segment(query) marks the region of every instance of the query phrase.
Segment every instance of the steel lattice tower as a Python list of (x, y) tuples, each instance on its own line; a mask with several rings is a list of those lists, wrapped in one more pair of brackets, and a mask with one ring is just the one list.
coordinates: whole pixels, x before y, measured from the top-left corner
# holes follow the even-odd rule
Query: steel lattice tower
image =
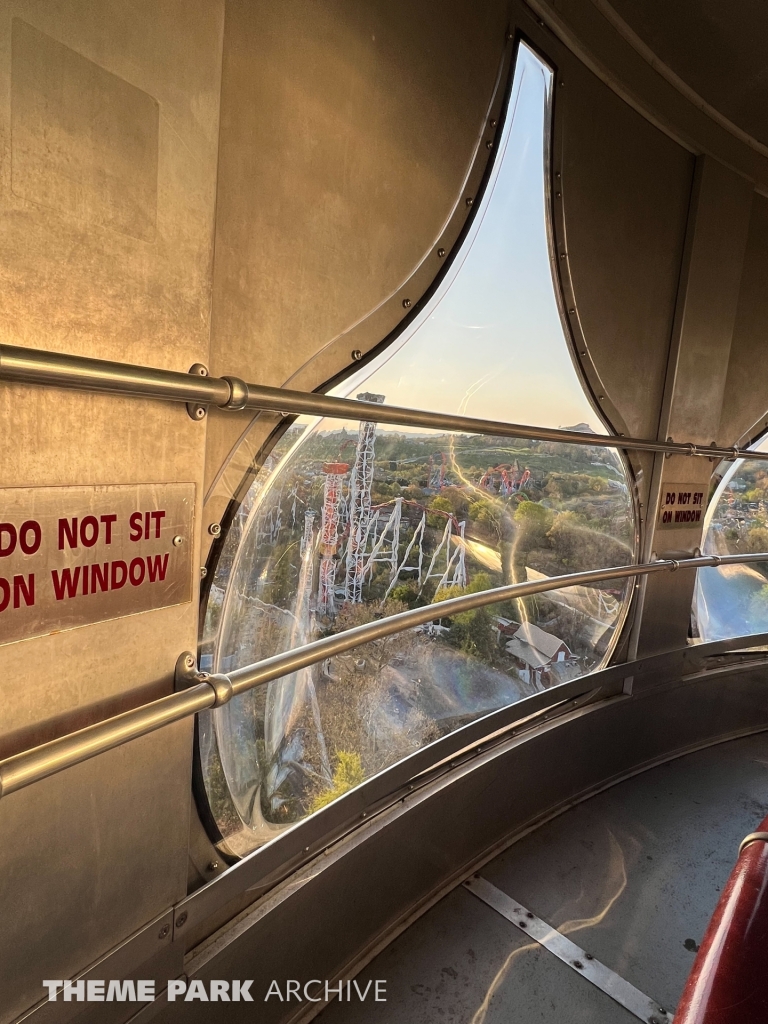
[(349, 468), (347, 463), (327, 463), (322, 466), (325, 474), (324, 493), (320, 533), (321, 559), (319, 569), (318, 602), (317, 612), (322, 617), (333, 617), (335, 613), (334, 589), (337, 562), (335, 557), (339, 541), (338, 530), (344, 477)]
[[(359, 427), (356, 455), (351, 477), (349, 511), (349, 537), (346, 559), (345, 600), (354, 603), (361, 603), (365, 560), (365, 542), (371, 507), (371, 487), (374, 469), (376, 421), (362, 420)], [(385, 396), (368, 393), (357, 394), (357, 399), (362, 402), (383, 404)]]

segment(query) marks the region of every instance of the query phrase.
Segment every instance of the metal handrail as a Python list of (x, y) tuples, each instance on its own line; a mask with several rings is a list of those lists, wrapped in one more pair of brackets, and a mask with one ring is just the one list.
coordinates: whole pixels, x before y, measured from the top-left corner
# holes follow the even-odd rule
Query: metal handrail
[[(59, 353), (48, 352), (0, 344), (0, 379), (14, 382), (215, 406), (223, 410), (238, 411), (243, 409), (276, 412), (283, 415), (311, 415), (347, 420), (359, 420), (366, 415), (360, 401), (245, 382), (231, 375), (217, 378)], [(369, 418), (392, 425), (553, 442), (733, 460), (740, 458), (768, 461), (768, 452), (758, 452), (741, 448), (636, 438), (622, 435), (605, 435), (511, 423), (401, 407), (376, 404)]]
[(224, 675), (190, 672), (187, 677), (189, 688), (162, 698), (0, 761), (0, 798), (83, 761), (206, 709), (219, 706), (243, 692), (363, 645), (435, 620), (502, 601), (577, 586), (668, 571), (761, 561), (768, 561), (768, 551), (746, 555), (702, 556), (680, 560), (666, 559), (645, 563), (574, 573), (504, 586), (445, 600), (374, 621), (310, 643)]

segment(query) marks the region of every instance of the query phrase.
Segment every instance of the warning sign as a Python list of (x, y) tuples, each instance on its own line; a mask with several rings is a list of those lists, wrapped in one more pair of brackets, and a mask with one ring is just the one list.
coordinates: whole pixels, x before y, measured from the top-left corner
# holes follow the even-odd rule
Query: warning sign
[(674, 483), (670, 482), (662, 484), (662, 489), (658, 524), (660, 528), (690, 527), (701, 523), (703, 519), (705, 493), (700, 484)]
[(0, 490), (0, 644), (192, 600), (191, 570), (195, 485), (189, 484), (119, 486), (18, 488)]

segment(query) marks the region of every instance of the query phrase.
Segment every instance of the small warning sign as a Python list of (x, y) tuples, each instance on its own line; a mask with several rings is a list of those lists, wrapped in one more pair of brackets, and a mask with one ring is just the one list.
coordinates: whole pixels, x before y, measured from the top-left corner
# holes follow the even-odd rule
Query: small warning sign
[(0, 490), (0, 644), (189, 601), (192, 596), (192, 558), (195, 487), (192, 483), (154, 485), (18, 488)]
[(692, 527), (703, 522), (705, 493), (700, 484), (674, 483), (670, 482), (662, 484), (662, 489), (658, 524), (660, 528)]

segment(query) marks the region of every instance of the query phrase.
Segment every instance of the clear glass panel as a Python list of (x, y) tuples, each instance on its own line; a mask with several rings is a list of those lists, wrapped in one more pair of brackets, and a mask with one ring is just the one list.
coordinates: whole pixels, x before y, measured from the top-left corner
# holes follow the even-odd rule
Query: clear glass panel
[[(551, 271), (546, 191), (552, 74), (539, 58), (521, 44), (504, 132), (494, 174), (460, 256), (423, 314), (379, 360), (347, 380), (335, 394), (355, 394), (364, 406), (359, 423), (300, 419), (282, 436), (233, 519), (212, 584), (202, 643), (203, 666), (225, 672), (365, 621), (464, 592), (635, 560), (635, 527), (631, 489), (622, 459), (609, 449), (384, 427), (376, 423), (376, 406), (382, 401), (539, 424), (604, 430), (578, 382), (561, 325)], [(602, 665), (613, 646), (628, 605), (630, 583), (568, 589), (455, 616), (361, 648), (243, 695), (201, 722), (201, 759), (212, 811), (233, 852), (245, 852), (411, 752), (486, 713)]]
[[(749, 564), (709, 567), (698, 571), (693, 606), (693, 631), (703, 642), (768, 632), (768, 561)], [(710, 501), (705, 521), (703, 550), (705, 554), (735, 554), (768, 551), (768, 466), (761, 462), (738, 460), (728, 467)], [(764, 437), (754, 448), (763, 452), (768, 447), (768, 437)]]

